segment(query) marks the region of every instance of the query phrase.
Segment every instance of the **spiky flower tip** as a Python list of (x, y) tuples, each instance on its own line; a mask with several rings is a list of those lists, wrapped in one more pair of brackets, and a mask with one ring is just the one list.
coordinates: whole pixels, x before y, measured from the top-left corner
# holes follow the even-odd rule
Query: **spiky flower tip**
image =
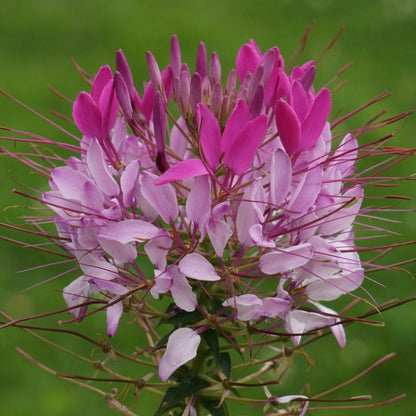
[[(267, 386), (280, 381), (293, 354), (302, 347), (302, 337), (317, 338), (330, 329), (341, 347), (347, 342), (343, 325), (351, 319), (327, 307), (329, 302), (349, 294), (355, 303), (361, 296), (352, 293), (361, 287), (371, 262), (362, 263), (358, 251), (369, 249), (358, 245), (353, 226), (359, 219), (363, 242), (369, 233), (382, 234), (376, 225), (365, 225), (365, 218), (374, 208), (362, 207), (365, 185), (384, 184), (400, 178), (386, 178), (381, 174), (413, 151), (383, 147), (387, 137), (359, 146), (357, 137), (406, 116), (371, 122), (352, 133), (332, 135), (330, 131), (349, 115), (330, 123), (331, 93), (327, 88), (316, 90), (313, 85), (316, 69), (312, 60), (288, 70), (277, 46), (263, 54), (253, 39), (238, 51), (235, 68), (230, 71), (223, 86), (219, 57), (214, 52), (208, 60), (205, 46), (200, 43), (194, 73), (181, 60), (178, 39), (172, 38), (170, 64), (161, 72), (151, 52), (146, 55), (150, 79), (140, 96), (122, 50), (116, 53), (116, 72), (103, 65), (93, 80), (90, 92), (80, 92), (73, 104), (73, 119), (82, 135), (78, 146), (52, 143), (77, 153), (56, 166), (50, 167), (57, 155), (44, 155), (45, 167), (21, 154), (13, 156), (48, 176), (51, 189), (40, 196), (40, 201), (53, 211), (58, 235), (46, 234), (76, 260), (82, 273), (62, 290), (69, 311), (79, 320), (97, 310), (106, 310), (108, 337), (115, 336), (121, 318), (138, 323), (145, 333), (150, 346), (141, 352), (140, 359), (158, 367), (159, 382), (147, 383), (155, 374), (146, 374), (137, 389), (170, 386), (156, 415), (177, 407), (191, 416), (204, 407), (213, 414), (225, 416), (227, 399), (245, 401), (235, 393), (238, 388), (256, 387), (267, 394), (265, 400), (248, 399), (265, 410), (279, 409), (285, 414), (304, 415), (310, 401), (305, 395), (273, 396)], [(374, 166), (357, 173), (356, 164), (360, 159), (383, 154), (388, 156)], [(50, 141), (32, 136), (32, 141), (44, 144)], [(160, 322), (174, 325), (170, 332)], [(118, 402), (118, 410), (131, 412)]]

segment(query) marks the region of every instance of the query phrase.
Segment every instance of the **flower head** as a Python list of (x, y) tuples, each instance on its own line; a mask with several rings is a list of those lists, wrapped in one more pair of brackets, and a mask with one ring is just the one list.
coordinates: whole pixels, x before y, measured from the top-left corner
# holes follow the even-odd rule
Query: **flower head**
[[(80, 320), (86, 315), (91, 299), (100, 299), (107, 309), (107, 333), (114, 336), (125, 311), (153, 338), (157, 319), (175, 325), (172, 333), (149, 343), (162, 381), (167, 381), (181, 366), (194, 361), (183, 383), (193, 380), (199, 387), (191, 396), (208, 386), (192, 372), (205, 366), (208, 354), (216, 364), (215, 376), (223, 383), (231, 376), (230, 355), (219, 346), (235, 347), (242, 355), (244, 348), (238, 346), (241, 334), (248, 339), (250, 354), (253, 347), (267, 348), (269, 341), (261, 343), (266, 334), (276, 336), (281, 343), (290, 338), (297, 349), (303, 336), (330, 327), (340, 346), (345, 346), (346, 339), (341, 317), (325, 304), (348, 294), (355, 297), (365, 278), (365, 264), (361, 261), (353, 224), (367, 211), (362, 207), (365, 186), (378, 176), (356, 174), (356, 160), (379, 151), (376, 143), (360, 147), (353, 133), (333, 137), (329, 116), (332, 105), (331, 93), (326, 87), (315, 91), (314, 82), (316, 67), (312, 61), (291, 69), (286, 68), (278, 47), (274, 47), (263, 53), (253, 39), (237, 52), (236, 68), (230, 71), (223, 86), (220, 59), (214, 52), (208, 61), (204, 44), (199, 47), (195, 73), (182, 63), (178, 39), (172, 38), (170, 65), (161, 71), (152, 53), (146, 55), (150, 79), (139, 96), (127, 60), (122, 51), (117, 51), (115, 71), (104, 65), (94, 78), (90, 92), (80, 92), (73, 104), (73, 118), (82, 136), (77, 154), (62, 162), (60, 166), (45, 167), (51, 189), (42, 194), (41, 202), (53, 211), (59, 245), (77, 261), (82, 274), (62, 290), (70, 313)], [(267, 402), (280, 404), (308, 397), (291, 395)], [(251, 345), (251, 334), (258, 334), (260, 339)], [(306, 412), (307, 400), (300, 413)]]

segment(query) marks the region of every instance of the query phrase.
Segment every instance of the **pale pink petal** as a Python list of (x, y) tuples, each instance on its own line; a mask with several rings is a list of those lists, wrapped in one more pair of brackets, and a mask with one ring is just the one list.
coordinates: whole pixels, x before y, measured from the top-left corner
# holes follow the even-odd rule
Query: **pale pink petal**
[(244, 321), (249, 321), (258, 319), (262, 317), (264, 312), (262, 299), (253, 294), (243, 294), (245, 295), (236, 296), (228, 299), (223, 302), (223, 306), (229, 306), (237, 309), (237, 319)]
[(276, 318), (276, 317), (285, 318), (285, 317), (290, 309), (292, 302), (287, 299), (283, 299), (276, 297), (267, 297), (263, 299), (263, 308), (265, 317), (269, 317)]
[(272, 155), (270, 170), (270, 202), (278, 206), (283, 203), (289, 191), (292, 180), (292, 164), (290, 159), (286, 152), (281, 149), (277, 149)]
[(88, 301), (90, 292), (90, 286), (87, 279), (83, 276), (80, 276), (69, 284), (63, 290), (63, 296), (68, 308), (71, 308), (69, 312), (73, 314), (74, 316), (79, 317), (82, 311), (82, 308), (73, 308), (75, 306), (79, 305)]
[(150, 290), (151, 295), (156, 299), (159, 299), (159, 294), (163, 294), (167, 293), (170, 289), (172, 285), (172, 276), (168, 273), (165, 271), (157, 269), (155, 269), (154, 272), (155, 277), (154, 278), (154, 283)]
[[(339, 325), (334, 325), (330, 328), (339, 345), (341, 348), (345, 347), (346, 343), (346, 336), (345, 331), (342, 324), (337, 324)], [(337, 315), (337, 313), (333, 310), (316, 302), (310, 302), (314, 305), (322, 312), (331, 315)], [(341, 319), (338, 317), (336, 317), (336, 322), (340, 322)]]
[(304, 173), (296, 188), (292, 193), (290, 203), (288, 207), (291, 211), (290, 214), (295, 217), (303, 215), (309, 211), (311, 206), (313, 205), (321, 189), (322, 183), (322, 167), (317, 166)]
[(68, 166), (62, 166), (52, 170), (51, 173), (52, 186), (59, 191), (64, 198), (79, 200), (81, 199), (80, 195), (81, 189), (88, 179), (85, 175), (75, 170)]
[(307, 263), (312, 256), (312, 251), (311, 244), (307, 243), (303, 243), (283, 249), (279, 249), (275, 251), (264, 254), (260, 259), (260, 268), (262, 272), (270, 275), (275, 274), (282, 273), (301, 266)]
[(179, 263), (179, 270), (186, 276), (195, 279), (203, 281), (215, 281), (220, 279), (215, 270), (214, 266), (206, 259), (201, 255), (197, 253), (190, 253), (183, 257), (183, 258)]
[(171, 221), (175, 220), (179, 213), (175, 190), (169, 184), (165, 184), (158, 186), (155, 185), (155, 181), (159, 178), (157, 176), (146, 171), (140, 172), (139, 178), (142, 194), (158, 213), (166, 223), (170, 223)]
[(181, 161), (174, 165), (166, 171), (158, 178), (155, 181), (155, 185), (161, 185), (175, 181), (209, 174), (205, 166), (201, 160), (193, 158), (194, 159), (188, 159)]
[(109, 337), (113, 337), (116, 333), (118, 328), (119, 321), (123, 313), (123, 302), (121, 301), (117, 301), (119, 302), (114, 303), (106, 308), (107, 318), (107, 333)]
[[(339, 198), (339, 202), (324, 210), (328, 214), (333, 210), (333, 214), (327, 215), (320, 226), (320, 235), (330, 235), (343, 230), (349, 227), (355, 219), (360, 210), (364, 195), (363, 188), (358, 185), (349, 189)], [(341, 208), (345, 203), (348, 206)]]
[(225, 222), (221, 220), (217, 220), (211, 219), (207, 225), (207, 232), (213, 247), (217, 256), (222, 258), (224, 251), (224, 249), (230, 237), (232, 236), (233, 232), (229, 225)]
[(201, 338), (196, 331), (194, 331), (190, 328), (179, 328), (172, 333), (169, 337), (166, 350), (159, 364), (159, 376), (162, 381), (167, 381), (174, 371), (187, 362), (193, 359), (197, 354), (197, 350), (201, 340)]
[(79, 188), (80, 194), (80, 199), (83, 206), (87, 207), (91, 210), (95, 210), (99, 212), (103, 210), (105, 199), (105, 197), (94, 181), (88, 180)]
[(166, 257), (169, 250), (172, 244), (172, 240), (167, 230), (160, 230), (158, 234), (145, 244), (144, 249), (150, 261), (154, 264), (156, 268), (161, 269), (165, 269), (167, 262)]
[(86, 156), (88, 168), (92, 177), (95, 181), (102, 192), (109, 196), (117, 196), (119, 193), (119, 187), (117, 183), (114, 179), (109, 171), (103, 150), (97, 140), (93, 139), (90, 144)]
[(263, 114), (262, 114), (246, 124), (234, 140), (230, 149), (224, 156), (224, 161), (227, 165), (235, 174), (240, 175), (246, 172), (253, 162), (254, 157), (259, 147), (263, 140), (267, 130), (267, 117)]
[(195, 178), (191, 188), (191, 190), (186, 201), (186, 212), (188, 219), (196, 224), (201, 224), (202, 218), (210, 212), (211, 206), (211, 188), (210, 179), (208, 175), (204, 175)]
[(137, 256), (137, 251), (134, 245), (129, 244), (132, 242), (142, 242), (150, 239), (156, 236), (159, 231), (157, 227), (152, 224), (141, 220), (128, 219), (118, 222), (112, 223), (107, 226), (102, 228), (98, 234), (97, 238), (102, 248), (116, 260), (121, 263), (132, 262)]
[(263, 234), (263, 226), (258, 223), (253, 225), (249, 228), (249, 234), (253, 241), (257, 246), (264, 247), (275, 248), (276, 244), (275, 244), (274, 240), (267, 237)]
[(172, 277), (170, 291), (172, 295), (174, 301), (177, 306), (182, 309), (188, 312), (194, 311), (197, 304), (197, 299), (195, 293), (193, 293), (192, 288), (184, 274), (182, 274), (176, 266), (171, 266), (169, 269), (169, 273)]
[(140, 166), (140, 162), (137, 160), (133, 160), (127, 165), (120, 178), (120, 187), (122, 192), (123, 198), (123, 204), (128, 207), (132, 205), (135, 197), (138, 193), (138, 181)]
[(289, 333), (292, 334), (292, 340), (295, 345), (299, 344), (303, 333), (310, 331), (314, 329), (323, 328), (332, 325), (336, 323), (336, 318), (328, 316), (313, 312), (309, 312), (301, 310), (293, 310), (288, 312), (285, 325)]

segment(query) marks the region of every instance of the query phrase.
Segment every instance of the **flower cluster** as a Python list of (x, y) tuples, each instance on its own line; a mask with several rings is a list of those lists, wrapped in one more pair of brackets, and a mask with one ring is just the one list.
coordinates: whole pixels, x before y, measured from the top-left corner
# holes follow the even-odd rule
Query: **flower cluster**
[[(361, 287), (365, 274), (355, 243), (353, 224), (360, 212), (363, 198), (363, 179), (355, 175), (359, 147), (355, 136), (349, 133), (334, 142), (328, 117), (331, 111), (331, 95), (327, 87), (316, 91), (313, 85), (316, 69), (312, 60), (288, 70), (278, 48), (274, 47), (263, 53), (253, 40), (242, 46), (237, 55), (235, 68), (229, 72), (224, 83), (218, 56), (214, 52), (208, 59), (205, 46), (200, 43), (194, 73), (182, 61), (177, 37), (172, 37), (170, 63), (162, 72), (151, 52), (146, 55), (150, 78), (140, 96), (123, 51), (117, 51), (115, 71), (104, 65), (92, 81), (91, 92), (80, 92), (73, 104), (73, 120), (82, 134), (78, 154), (49, 171), (50, 190), (42, 194), (41, 202), (53, 211), (60, 245), (77, 260), (82, 274), (64, 288), (63, 295), (69, 310), (80, 321), (98, 298), (106, 307), (108, 336), (114, 337), (124, 312), (139, 320), (143, 317), (160, 318), (175, 325), (153, 349), (164, 353), (157, 361), (161, 381), (184, 378), (179, 368), (192, 361), (192, 377), (199, 377), (211, 353), (224, 380), (230, 378), (230, 354), (219, 345), (241, 350), (237, 340), (241, 336), (277, 334), (281, 341), (299, 345), (303, 335), (329, 327), (341, 347), (346, 341), (341, 317), (325, 304)], [(269, 403), (301, 402), (306, 396), (287, 396), (273, 399)], [(187, 409), (192, 415), (197, 389), (192, 394)], [(297, 408), (300, 415), (306, 413), (307, 401)], [(208, 381), (195, 378), (202, 391)]]
[[(221, 69), (218, 55), (212, 54), (207, 72), (207, 56), (203, 43), (199, 48), (195, 72), (191, 74), (187, 64), (182, 64), (177, 38), (172, 39), (171, 64), (161, 72), (153, 56), (148, 52), (147, 59), (151, 80), (140, 97), (134, 85), (129, 67), (122, 52), (118, 50), (115, 74), (107, 65), (101, 68), (93, 81), (91, 93), (80, 92), (73, 105), (73, 119), (83, 135), (80, 158), (69, 158), (66, 165), (52, 169), (50, 177), (51, 190), (43, 195), (43, 202), (56, 212), (56, 223), (67, 250), (77, 258), (83, 275), (63, 289), (65, 299), (74, 314), (81, 317), (85, 309), (72, 307), (87, 301), (93, 293), (105, 292), (108, 297), (108, 335), (114, 335), (130, 292), (138, 288), (157, 299), (163, 294), (171, 297), (177, 309), (190, 312), (196, 309), (206, 315), (206, 298), (222, 302), (215, 314), (220, 321), (236, 320), (241, 321), (272, 320), (273, 326), (286, 328), (297, 344), (303, 332), (331, 325), (339, 344), (345, 345), (343, 326), (335, 324), (337, 315), (319, 302), (335, 299), (360, 287), (364, 274), (358, 254), (354, 251), (354, 235), (351, 226), (360, 208), (364, 192), (359, 184), (349, 184), (345, 179), (353, 173), (357, 149), (356, 139), (349, 133), (332, 152), (330, 125), (327, 120), (331, 109), (331, 97), (326, 87), (316, 93), (313, 87), (315, 68), (312, 60), (286, 74), (282, 57), (276, 46), (263, 54), (254, 41), (244, 45), (237, 54), (236, 69), (229, 73), (224, 89), (221, 83)], [(202, 327), (179, 328), (170, 335), (167, 351), (161, 362), (159, 375), (164, 381), (182, 364), (196, 355)], [(143, 272), (139, 254), (145, 254), (152, 264), (152, 276)], [(180, 114), (175, 117), (168, 111), (173, 100)]]

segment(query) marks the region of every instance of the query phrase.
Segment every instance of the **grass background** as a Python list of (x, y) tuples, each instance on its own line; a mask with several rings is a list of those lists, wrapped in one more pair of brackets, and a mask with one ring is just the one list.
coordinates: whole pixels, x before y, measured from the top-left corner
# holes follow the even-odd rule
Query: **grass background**
[[(334, 0), (204, 0), (200, 1), (68, 0), (1, 0), (0, 5), (0, 87), (49, 117), (51, 108), (69, 114), (71, 105), (55, 97), (46, 86), (50, 84), (72, 99), (86, 86), (71, 64), (72, 57), (86, 70), (94, 74), (102, 64), (113, 64), (115, 50), (122, 48), (130, 62), (136, 81), (148, 78), (145, 62), (145, 51), (152, 50), (162, 68), (168, 61), (171, 34), (177, 34), (181, 43), (183, 61), (193, 64), (198, 42), (203, 40), (209, 50), (218, 52), (225, 73), (233, 66), (238, 48), (252, 37), (264, 51), (277, 44), (288, 61), (307, 26), (316, 21), (301, 61), (317, 58), (342, 26), (346, 28), (340, 39), (318, 67), (317, 85), (322, 85), (347, 63), (353, 61), (354, 65), (342, 78), (349, 82), (333, 96), (334, 108), (344, 107), (343, 112), (351, 111), (385, 89), (393, 93), (388, 100), (376, 106), (372, 114), (386, 107), (391, 115), (415, 108), (416, 86), (416, 3), (411, 0), (338, 1)], [(325, 415), (411, 415), (416, 407), (416, 304), (409, 304), (383, 315), (386, 328), (359, 326), (347, 328), (348, 344), (342, 351), (329, 338), (307, 350), (317, 364), (305, 374), (306, 362), (297, 363), (294, 373), (287, 380), (287, 390), (282, 386), (281, 394), (294, 393), (298, 387), (310, 381), (314, 394), (353, 376), (387, 353), (395, 351), (397, 356), (340, 393), (339, 398), (370, 393), (379, 401), (404, 392), (409, 397), (387, 407), (364, 410), (316, 412)], [(43, 415), (63, 416), (112, 414), (102, 398), (43, 372), (18, 354), (15, 349), (16, 344), (59, 371), (78, 371), (77, 364), (58, 351), (13, 328), (0, 331), (0, 414), (8, 416)], [(17, 271), (38, 266), (49, 261), (47, 257), (29, 249), (24, 249), (0, 241), (0, 308), (16, 318), (61, 308), (64, 304), (59, 291), (75, 276), (67, 276), (27, 292), (20, 291), (54, 275), (61, 270), (58, 266), (15, 274)], [(41, 189), (46, 187), (44, 181), (4, 157), (0, 164), (2, 183), (0, 205), (2, 221), (15, 221), (22, 211), (10, 207), (29, 203), (11, 192), (21, 180)], [(0, 97), (0, 124), (60, 139), (64, 137), (62, 133), (4, 97)], [(386, 286), (379, 287), (369, 282), (367, 286), (379, 302), (395, 297), (403, 298), (416, 294), (416, 282), (406, 274), (386, 272), (374, 276)], [(416, 116), (408, 118), (392, 146), (416, 146)], [(402, 224), (390, 224), (407, 239), (415, 239), (416, 226), (413, 214), (402, 213)], [(150, 414), (151, 399), (144, 397), (137, 408), (140, 415)], [(105, 332), (103, 317), (88, 324), (90, 332)], [(233, 410), (233, 416), (259, 414), (258, 410), (245, 407)], [(58, 336), (72, 350), (83, 349), (82, 342)], [(415, 198), (414, 185), (409, 181), (398, 191)], [(127, 330), (116, 342), (135, 341), (138, 335)], [(351, 119), (351, 127), (359, 125), (369, 118), (368, 112)], [(398, 260), (414, 257), (414, 247), (401, 250)], [(411, 173), (413, 160), (409, 159), (400, 169), (402, 174)], [(404, 209), (414, 208), (414, 201), (399, 205)], [(1, 233), (16, 238), (15, 234), (4, 228)], [(415, 265), (408, 267), (414, 274)], [(51, 324), (58, 318), (49, 318)]]

